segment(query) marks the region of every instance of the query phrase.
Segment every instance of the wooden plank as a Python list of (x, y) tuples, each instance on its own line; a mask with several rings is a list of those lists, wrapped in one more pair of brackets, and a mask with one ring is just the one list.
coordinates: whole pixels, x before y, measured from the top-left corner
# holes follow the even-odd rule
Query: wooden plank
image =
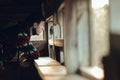
[(64, 45), (64, 40), (62, 39), (54, 39), (54, 41), (53, 41), (55, 46), (63, 47)]
[[(52, 78), (55, 79), (55, 77), (52, 77), (52, 76), (56, 76), (57, 77), (57, 76), (65, 76), (67, 74), (66, 68), (64, 66), (44, 66), (44, 67), (37, 67), (38, 73), (43, 80), (51, 79)], [(51, 77), (50, 76), (51, 76)]]
[(74, 74), (76, 75), (72, 75), (60, 76), (45, 76), (43, 80), (90, 80), (79, 75)]
[(39, 57), (39, 58), (34, 60), (35, 64), (36, 67), (45, 66), (56, 66), (60, 65), (60, 63), (53, 59), (49, 57)]
[(55, 60), (49, 57), (41, 57), (35, 60), (35, 65), (37, 69), (38, 73), (42, 79), (43, 80), (74, 80), (72, 79), (77, 80), (89, 80), (85, 78), (80, 76), (81, 75), (75, 75), (77, 74), (73, 75), (67, 75), (67, 71), (65, 67), (65, 66), (60, 65), (60, 63), (59, 63)]
[(80, 67), (81, 73), (82, 75), (90, 79), (91, 80), (104, 80), (104, 73), (103, 69), (95, 66), (93, 67)]
[(47, 67), (43, 66), (45, 67), (39, 67), (37, 68), (38, 72), (42, 79), (43, 80), (90, 80), (82, 76), (75, 74), (71, 75), (67, 75), (67, 72), (65, 67), (63, 66), (45, 66)]
[(67, 74), (66, 68), (65, 67), (60, 65), (61, 66), (53, 66), (39, 67), (38, 69), (40, 72), (40, 76), (42, 74), (44, 76), (58, 76), (56, 75), (60, 76), (61, 75), (62, 76)]

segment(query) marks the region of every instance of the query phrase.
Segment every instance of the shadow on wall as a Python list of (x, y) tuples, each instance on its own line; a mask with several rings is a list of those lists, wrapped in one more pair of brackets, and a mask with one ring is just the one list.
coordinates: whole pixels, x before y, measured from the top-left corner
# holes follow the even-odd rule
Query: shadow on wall
[(120, 35), (114, 34), (110, 34), (110, 46), (112, 52), (114, 50), (120, 52)]
[(103, 80), (120, 80), (120, 35), (112, 34), (110, 34), (110, 55), (104, 57), (103, 60), (104, 69), (105, 79)]

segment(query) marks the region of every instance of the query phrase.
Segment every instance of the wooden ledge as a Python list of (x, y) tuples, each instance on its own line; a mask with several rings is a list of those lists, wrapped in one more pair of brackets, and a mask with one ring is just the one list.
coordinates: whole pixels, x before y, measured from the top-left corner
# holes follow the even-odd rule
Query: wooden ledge
[(51, 76), (60, 75), (58, 76), (62, 75), (66, 75), (67, 73), (66, 68), (63, 66), (48, 66), (44, 67), (39, 67), (39, 69), (41, 73), (42, 74), (46, 76), (47, 74), (47, 76)]
[(34, 60), (35, 65), (36, 67), (49, 66), (56, 66), (60, 65), (60, 63), (53, 59), (49, 57), (39, 57), (39, 58)]
[(64, 39), (54, 39), (53, 43), (54, 43), (55, 46), (62, 47), (64, 46)]
[(91, 80), (104, 80), (104, 74), (103, 69), (102, 69), (98, 67), (94, 66), (95, 67), (80, 67), (81, 73), (83, 76), (89, 78)]
[(76, 74), (73, 75), (69, 75), (63, 76), (45, 76), (43, 80), (90, 80), (88, 79)]
[(44, 78), (52, 77), (53, 75), (55, 79), (55, 76), (60, 76), (64, 77), (67, 73), (66, 68), (63, 66), (45, 66), (47, 67), (43, 66), (45, 67), (38, 67), (37, 69), (39, 74), (43, 80), (47, 80)]
[(90, 80), (88, 79), (87, 79), (83, 77), (82, 77), (79, 75), (73, 74), (75, 75), (67, 75), (67, 68), (66, 70), (65, 66), (60, 65), (60, 63), (53, 59), (49, 57), (39, 57), (39, 58), (34, 60), (35, 64), (35, 66), (37, 69), (38, 73), (42, 79), (43, 80)]

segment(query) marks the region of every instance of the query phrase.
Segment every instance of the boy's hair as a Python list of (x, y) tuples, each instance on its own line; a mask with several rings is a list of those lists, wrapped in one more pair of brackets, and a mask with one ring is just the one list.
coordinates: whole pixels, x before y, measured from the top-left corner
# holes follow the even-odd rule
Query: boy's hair
[(27, 25), (28, 27), (29, 25), (29, 27), (33, 25), (34, 22), (40, 23), (39, 22), (44, 20), (44, 18), (42, 14), (40, 13), (33, 13), (31, 14), (27, 17), (25, 21)]

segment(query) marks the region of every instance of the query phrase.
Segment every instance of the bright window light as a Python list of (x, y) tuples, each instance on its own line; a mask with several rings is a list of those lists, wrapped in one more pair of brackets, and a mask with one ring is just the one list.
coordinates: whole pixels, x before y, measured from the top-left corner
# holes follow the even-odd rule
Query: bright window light
[(86, 74), (87, 77), (92, 77), (96, 79), (94, 80), (103, 80), (104, 78), (104, 70), (103, 69), (98, 67), (99, 66), (94, 66), (90, 67), (80, 67), (80, 69), (84, 74), (82, 75)]
[(103, 79), (104, 75), (104, 73), (102, 69), (96, 66), (91, 69), (91, 73), (95, 78), (99, 79)]
[(92, 8), (96, 9), (104, 7), (104, 6), (109, 4), (109, 0), (92, 0)]

